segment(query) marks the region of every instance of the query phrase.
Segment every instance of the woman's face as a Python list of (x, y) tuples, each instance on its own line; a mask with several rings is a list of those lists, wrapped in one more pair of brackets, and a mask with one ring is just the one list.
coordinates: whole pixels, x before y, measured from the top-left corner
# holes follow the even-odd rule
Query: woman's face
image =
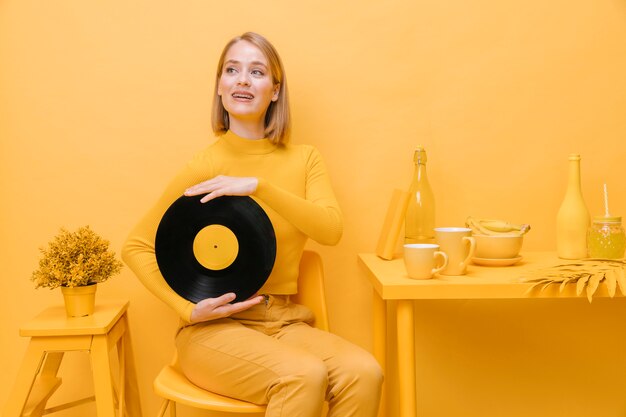
[(273, 83), (273, 79), (267, 59), (260, 49), (246, 41), (239, 41), (232, 45), (225, 55), (224, 63), (218, 86), (218, 94), (221, 98), (222, 103), (229, 115), (231, 123), (235, 120), (259, 123), (263, 125), (266, 111), (271, 102), (277, 100), (279, 87)]

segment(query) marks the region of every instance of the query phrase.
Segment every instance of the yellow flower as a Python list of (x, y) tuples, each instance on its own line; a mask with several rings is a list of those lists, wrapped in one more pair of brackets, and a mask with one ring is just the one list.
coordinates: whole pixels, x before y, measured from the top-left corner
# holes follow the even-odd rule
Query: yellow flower
[(87, 226), (83, 226), (75, 232), (69, 232), (62, 228), (57, 236), (49, 243), (47, 248), (40, 248), (42, 256), (39, 262), (39, 268), (33, 272), (31, 278), (36, 284), (36, 288), (43, 287), (56, 288), (60, 286), (74, 287), (103, 282), (121, 271), (122, 263), (115, 258), (115, 254), (108, 250), (109, 242), (100, 237)]

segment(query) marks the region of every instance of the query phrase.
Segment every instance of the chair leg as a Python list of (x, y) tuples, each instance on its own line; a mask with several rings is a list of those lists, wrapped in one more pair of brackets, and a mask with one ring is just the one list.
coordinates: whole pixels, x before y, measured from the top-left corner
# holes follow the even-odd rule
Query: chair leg
[(166, 399), (163, 402), (159, 411), (158, 417), (164, 417), (165, 413), (167, 409), (169, 405), (170, 412), (170, 416), (172, 417), (176, 417), (176, 403), (173, 401)]

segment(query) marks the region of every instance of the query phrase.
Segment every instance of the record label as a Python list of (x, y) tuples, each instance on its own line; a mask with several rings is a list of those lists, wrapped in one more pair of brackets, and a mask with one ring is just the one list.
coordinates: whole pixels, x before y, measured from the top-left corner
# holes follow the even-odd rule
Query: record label
[(196, 258), (201, 265), (210, 270), (221, 270), (231, 265), (236, 258), (239, 247), (237, 238), (233, 232), (226, 227), (219, 224), (212, 224), (200, 230), (194, 239), (193, 246), (193, 251)]
[(269, 276), (274, 265), (276, 253), (276, 240), (273, 227), (266, 213), (250, 196), (222, 196), (205, 203), (200, 203), (201, 196), (188, 197), (184, 196), (177, 199), (167, 210), (161, 220), (156, 233), (155, 248), (157, 263), (162, 274), (169, 286), (182, 297), (194, 303), (204, 299), (217, 297), (229, 292), (234, 292), (236, 296), (235, 302), (250, 298), (261, 288)]

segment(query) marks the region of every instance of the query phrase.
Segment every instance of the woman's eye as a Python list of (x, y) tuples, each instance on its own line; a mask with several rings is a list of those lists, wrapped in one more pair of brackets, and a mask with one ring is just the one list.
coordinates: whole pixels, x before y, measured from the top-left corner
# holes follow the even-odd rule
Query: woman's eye
[(253, 70), (252, 73), (253, 75), (258, 76), (262, 76), (264, 75), (263, 71), (259, 70)]
[(235, 73), (236, 71), (236, 69), (232, 67), (227, 67), (224, 72), (230, 74)]

